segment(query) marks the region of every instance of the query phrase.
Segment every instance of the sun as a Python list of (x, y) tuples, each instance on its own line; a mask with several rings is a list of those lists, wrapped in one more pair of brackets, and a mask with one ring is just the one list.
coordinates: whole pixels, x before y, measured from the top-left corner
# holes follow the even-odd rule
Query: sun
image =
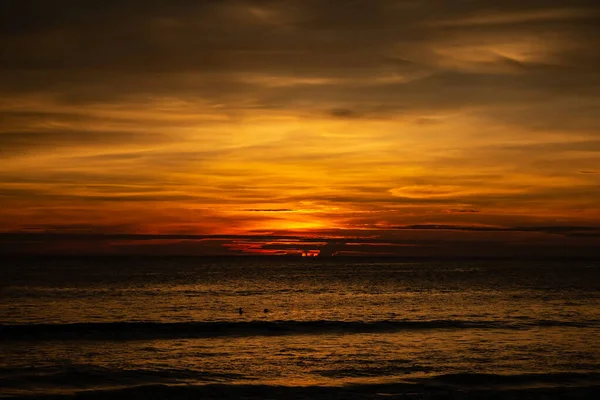
[(302, 252), (302, 257), (318, 257), (320, 253), (320, 250), (308, 250)]

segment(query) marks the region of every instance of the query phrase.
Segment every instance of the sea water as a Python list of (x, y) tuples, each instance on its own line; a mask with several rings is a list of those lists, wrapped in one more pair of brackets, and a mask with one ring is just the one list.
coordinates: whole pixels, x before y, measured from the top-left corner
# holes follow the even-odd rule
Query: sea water
[(591, 262), (565, 261), (429, 261), (409, 262), (385, 259), (203, 258), (129, 258), (37, 258), (8, 260), (0, 269), (0, 396), (78, 395), (173, 398), (183, 397), (218, 398), (379, 398), (383, 396), (427, 396), (472, 393), (498, 393), (544, 387), (544, 397), (566, 388), (576, 388), (579, 398), (593, 398), (600, 386), (600, 267)]

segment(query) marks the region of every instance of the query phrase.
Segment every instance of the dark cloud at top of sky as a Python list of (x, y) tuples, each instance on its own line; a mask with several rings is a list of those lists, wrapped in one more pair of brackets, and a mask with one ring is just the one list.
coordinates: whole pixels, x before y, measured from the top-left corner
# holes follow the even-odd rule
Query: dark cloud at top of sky
[[(483, 0), (464, 2), (367, 0), (344, 2), (301, 0), (280, 2), (274, 1), (61, 1), (23, 0), (2, 2), (0, 6), (0, 39), (5, 49), (1, 56), (3, 70), (64, 70), (92, 73), (99, 70), (146, 72), (221, 71), (262, 71), (328, 76), (342, 74), (361, 75), (370, 70), (392, 69), (403, 72), (431, 66), (430, 54), (422, 52), (431, 44), (461, 36), (479, 34), (484, 40), (487, 35), (552, 32), (583, 37), (589, 42), (594, 37), (588, 34), (597, 31), (599, 5), (593, 1), (502, 1)], [(595, 57), (591, 43), (580, 50), (576, 47), (561, 55), (571, 62)], [(394, 59), (404, 59), (403, 65), (389, 63)]]
[[(589, 103), (600, 95), (600, 74), (595, 67), (600, 61), (600, 5), (595, 1), (440, 1), (389, 0), (329, 1), (307, 0), (263, 1), (137, 1), (20, 0), (0, 2), (0, 93), (15, 95), (36, 93), (56, 97), (62, 102), (76, 105), (120, 101), (124, 99), (174, 96), (193, 101), (208, 101), (233, 112), (238, 109), (292, 109), (315, 108), (340, 119), (362, 116), (397, 115), (414, 109), (427, 113), (471, 107), (508, 105), (537, 102), (537, 106), (510, 111), (495, 110), (487, 114), (497, 120), (538, 126), (542, 129), (575, 128), (598, 132), (598, 123), (581, 114), (597, 113), (600, 105)], [(510, 47), (517, 36), (524, 48)], [(590, 99), (573, 105), (572, 96)], [(558, 112), (571, 108), (569, 115)]]

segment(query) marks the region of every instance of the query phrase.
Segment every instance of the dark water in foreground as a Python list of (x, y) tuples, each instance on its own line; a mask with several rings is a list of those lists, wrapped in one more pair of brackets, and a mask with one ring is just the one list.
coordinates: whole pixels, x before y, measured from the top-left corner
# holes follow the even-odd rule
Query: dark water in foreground
[(588, 262), (404, 262), (354, 260), (316, 261), (270, 259), (126, 258), (118, 259), (87, 259), (13, 260), (0, 267), (0, 396), (75, 395), (93, 398), (347, 398), (594, 398), (600, 394), (600, 265)]

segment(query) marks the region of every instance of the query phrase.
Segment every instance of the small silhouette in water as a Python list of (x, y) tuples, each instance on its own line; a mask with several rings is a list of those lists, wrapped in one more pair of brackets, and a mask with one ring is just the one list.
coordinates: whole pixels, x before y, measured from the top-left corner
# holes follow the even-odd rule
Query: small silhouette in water
[(241, 306), (238, 310), (239, 315), (242, 315), (243, 313), (244, 312), (242, 307)]
[(268, 313), (271, 311), (267, 308), (265, 308), (264, 311), (264, 313)]

